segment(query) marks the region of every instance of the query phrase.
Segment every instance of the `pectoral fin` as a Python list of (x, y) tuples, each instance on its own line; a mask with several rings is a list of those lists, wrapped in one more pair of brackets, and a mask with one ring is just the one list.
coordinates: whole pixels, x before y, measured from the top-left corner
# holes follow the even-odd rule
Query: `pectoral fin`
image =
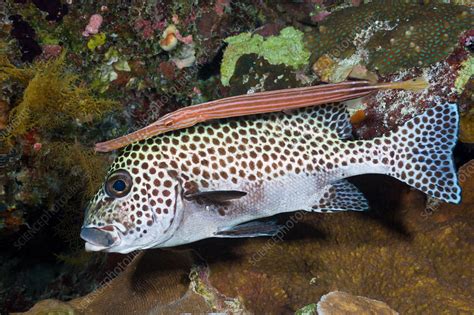
[(231, 238), (257, 237), (264, 236), (272, 236), (276, 234), (279, 230), (282, 227), (274, 221), (268, 221), (264, 222), (260, 221), (251, 221), (251, 222), (240, 224), (235, 226), (227, 227), (220, 229), (214, 233), (214, 237)]
[(238, 199), (247, 195), (247, 193), (243, 191), (231, 190), (217, 190), (215, 191), (204, 191), (188, 194), (185, 195), (185, 198), (190, 199), (198, 199), (200, 198), (208, 200), (214, 202), (226, 202), (231, 200)]

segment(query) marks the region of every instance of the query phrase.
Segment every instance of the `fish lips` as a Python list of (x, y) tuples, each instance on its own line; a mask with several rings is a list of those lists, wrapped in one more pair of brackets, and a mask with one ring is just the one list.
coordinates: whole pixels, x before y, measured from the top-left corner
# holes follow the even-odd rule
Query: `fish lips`
[(109, 225), (108, 226), (98, 227), (82, 227), (80, 235), (82, 239), (86, 242), (85, 247), (86, 251), (103, 251), (111, 248), (120, 244), (121, 242), (120, 232), (115, 226)]

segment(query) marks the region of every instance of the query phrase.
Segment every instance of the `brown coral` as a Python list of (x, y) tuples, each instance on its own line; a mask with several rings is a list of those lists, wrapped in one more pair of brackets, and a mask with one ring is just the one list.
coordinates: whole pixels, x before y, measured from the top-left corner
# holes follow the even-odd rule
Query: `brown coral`
[(466, 7), (440, 3), (436, 1), (421, 5), (413, 1), (375, 1), (355, 7), (346, 8), (333, 13), (320, 23), (318, 31), (307, 35), (307, 47), (314, 52), (312, 58), (313, 62), (327, 53), (331, 58), (346, 58), (350, 56), (359, 48), (365, 48), (369, 52), (368, 65), (371, 70), (376, 69), (384, 74), (397, 72), (403, 69), (421, 66), (426, 66), (446, 58), (454, 49), (462, 32), (473, 27), (472, 11)]

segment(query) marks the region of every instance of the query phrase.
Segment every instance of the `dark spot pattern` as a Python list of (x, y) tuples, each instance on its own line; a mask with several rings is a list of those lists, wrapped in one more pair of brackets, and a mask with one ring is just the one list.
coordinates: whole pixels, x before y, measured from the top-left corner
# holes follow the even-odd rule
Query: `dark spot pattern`
[[(460, 190), (455, 174), (452, 159), (452, 150), (457, 138), (458, 118), (456, 105), (438, 105), (408, 122), (396, 132), (370, 141), (350, 141), (351, 129), (347, 113), (343, 105), (329, 105), (300, 109), (289, 114), (277, 113), (222, 120), (218, 122), (204, 123), (185, 130), (179, 130), (135, 143), (124, 148), (109, 170), (109, 174), (119, 169), (127, 168), (133, 179), (133, 187), (129, 195), (115, 202), (113, 210), (106, 206), (111, 203), (101, 189), (94, 198), (86, 218), (91, 224), (109, 224), (116, 220), (134, 232), (134, 237), (142, 237), (144, 229), (161, 228), (164, 234), (170, 227), (175, 217), (178, 188), (188, 191), (211, 190), (246, 190), (242, 187), (260, 187), (288, 178), (314, 178), (316, 194), (322, 192), (319, 200), (315, 200), (313, 211), (362, 210), (367, 208), (366, 200), (353, 186), (339, 179), (352, 175), (375, 172), (391, 175), (433, 196), (449, 202), (460, 202)], [(258, 193), (256, 188), (249, 195)]]

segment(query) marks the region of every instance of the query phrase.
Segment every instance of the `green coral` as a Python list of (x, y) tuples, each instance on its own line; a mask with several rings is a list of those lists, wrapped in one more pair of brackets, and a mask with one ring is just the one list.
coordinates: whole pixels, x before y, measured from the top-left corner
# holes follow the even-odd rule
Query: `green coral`
[(345, 9), (334, 12), (320, 23), (318, 32), (306, 34), (306, 45), (313, 53), (311, 60), (313, 62), (325, 54), (338, 58), (346, 58), (352, 55), (357, 48), (368, 49), (368, 68), (384, 74), (397, 72), (403, 69), (419, 66), (425, 66), (443, 60), (451, 53), (458, 42), (459, 35), (464, 31), (474, 26), (472, 11), (468, 7), (434, 2), (427, 4), (419, 4), (414, 1), (376, 1)]
[(309, 51), (305, 47), (303, 41), (304, 34), (300, 31), (292, 27), (288, 27), (281, 30), (279, 36), (271, 36), (267, 38), (257, 34), (253, 35), (249, 33), (243, 33), (236, 36), (230, 37), (225, 40), (229, 45), (225, 50), (223, 60), (221, 66), (221, 80), (223, 85), (228, 86), (231, 78), (234, 72), (237, 61), (242, 55), (251, 54), (255, 54), (267, 60), (271, 65), (279, 65), (283, 64), (292, 67), (296, 69), (306, 65), (308, 62), (310, 55)]

